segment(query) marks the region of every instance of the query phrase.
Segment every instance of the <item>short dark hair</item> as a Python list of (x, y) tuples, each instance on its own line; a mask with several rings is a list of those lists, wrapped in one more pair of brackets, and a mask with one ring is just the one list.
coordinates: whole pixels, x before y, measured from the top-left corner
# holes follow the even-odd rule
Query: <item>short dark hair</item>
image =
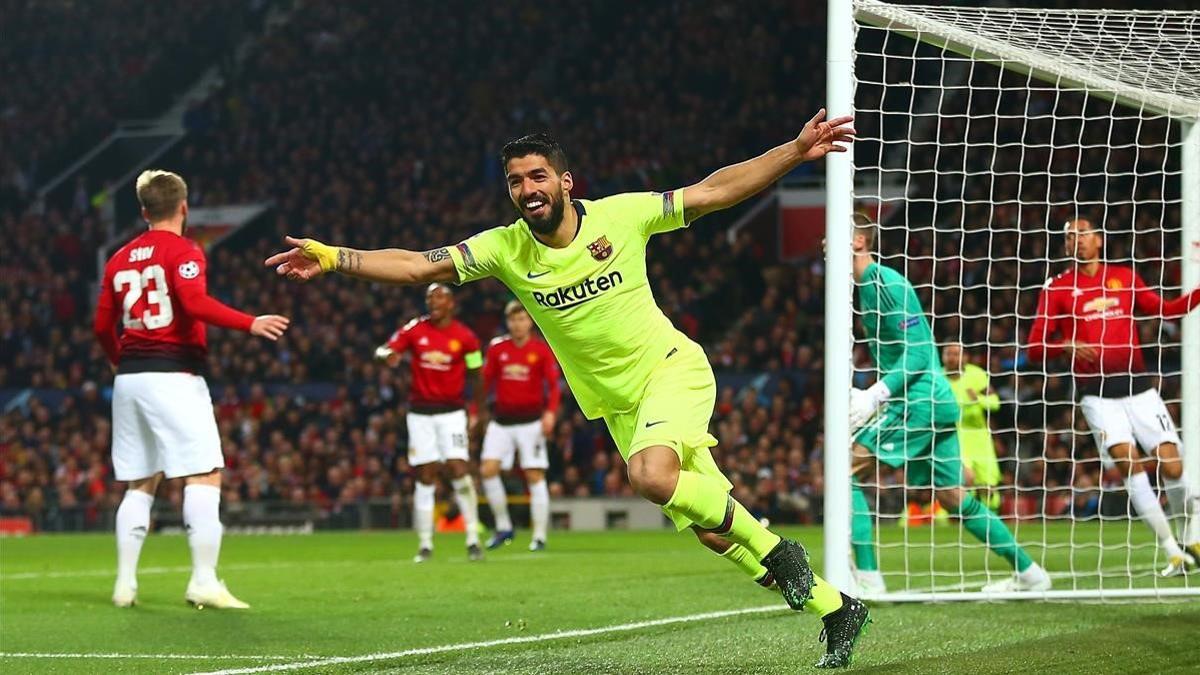
[(562, 148), (556, 140), (547, 133), (533, 133), (508, 142), (503, 148), (501, 155), (502, 166), (506, 167), (510, 160), (534, 154), (545, 157), (549, 164), (560, 174), (569, 170), (566, 155)]

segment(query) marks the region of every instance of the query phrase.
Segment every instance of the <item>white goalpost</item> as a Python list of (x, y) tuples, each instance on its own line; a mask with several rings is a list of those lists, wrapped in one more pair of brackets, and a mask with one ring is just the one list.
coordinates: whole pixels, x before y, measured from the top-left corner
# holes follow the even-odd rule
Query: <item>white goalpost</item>
[[(876, 0), (830, 0), (828, 20), (828, 106), (830, 117), (853, 112), (859, 136), (852, 151), (827, 160), (825, 364), (825, 576), (838, 587), (853, 590), (850, 392), (880, 376), (868, 357), (856, 309), (851, 247), (852, 213), (865, 209), (879, 222), (877, 261), (903, 274), (915, 289), (937, 345), (962, 344), (963, 360), (984, 370), (997, 397), (985, 414), (1000, 467), (998, 485), (973, 492), (994, 507), (1018, 542), (1053, 577), (1050, 591), (985, 593), (983, 585), (1012, 574), (1009, 565), (933, 504), (931, 485), (915, 483), (905, 471), (879, 463), (874, 477), (858, 482), (870, 506), (874, 545), (887, 590), (874, 597), (891, 601), (1159, 598), (1200, 595), (1200, 571), (1164, 579), (1165, 554), (1129, 504), (1119, 472), (1105, 466), (1079, 406), (1068, 360), (1032, 361), (1026, 347), (1046, 279), (1072, 268), (1064, 247), (1064, 222), (1085, 217), (1104, 233), (1103, 260), (1131, 268), (1151, 289), (1169, 300), (1200, 286), (1200, 11), (1065, 10), (894, 5)], [(1186, 485), (1200, 495), (1200, 308), (1179, 321), (1138, 314), (1137, 325), (1146, 364), (1179, 430)], [(1164, 495), (1160, 466), (1150, 463), (1147, 474)], [(1177, 533), (1187, 516), (1163, 505)]]

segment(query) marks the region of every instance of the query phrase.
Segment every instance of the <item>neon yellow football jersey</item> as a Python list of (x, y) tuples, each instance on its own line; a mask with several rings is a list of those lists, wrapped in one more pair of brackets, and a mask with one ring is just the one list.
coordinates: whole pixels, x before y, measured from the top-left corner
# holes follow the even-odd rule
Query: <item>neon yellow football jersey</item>
[[(986, 413), (1000, 410), (999, 395), (988, 393), (990, 379), (987, 371), (973, 364), (963, 364), (962, 373), (956, 378), (948, 378), (952, 389), (962, 411), (958, 425), (960, 445), (962, 456), (969, 459), (995, 457), (995, 451)], [(968, 390), (976, 392), (976, 400), (971, 400)]]
[(462, 284), (491, 276), (505, 284), (525, 306), (554, 352), (581, 410), (589, 419), (636, 409), (651, 371), (672, 351), (690, 342), (657, 307), (647, 276), (646, 247), (650, 235), (685, 227), (681, 190), (664, 193), (627, 193), (596, 200), (573, 200), (581, 221), (576, 236), (568, 246), (556, 250), (535, 239), (524, 220), (480, 233), (448, 249)]

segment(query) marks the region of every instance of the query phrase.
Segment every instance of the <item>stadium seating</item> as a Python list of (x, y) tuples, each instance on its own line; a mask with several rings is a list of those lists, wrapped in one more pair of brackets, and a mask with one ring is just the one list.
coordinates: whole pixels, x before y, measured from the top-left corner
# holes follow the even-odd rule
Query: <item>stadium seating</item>
[[(245, 30), (257, 24), (268, 2), (264, 0), (248, 3), (231, 0), (216, 0), (198, 5), (181, 0), (141, 3), (100, 0), (83, 3), (41, 3), (6, 0), (2, 5), (6, 38), (0, 44), (0, 58), (5, 86), (5, 108), (0, 113), (0, 143), (6, 150), (0, 162), (0, 205), (28, 204), (34, 189), (54, 176), (110, 132), (118, 120), (153, 116), (169, 108), (177, 95), (207, 67), (220, 63)], [(87, 176), (79, 182), (86, 190)]]

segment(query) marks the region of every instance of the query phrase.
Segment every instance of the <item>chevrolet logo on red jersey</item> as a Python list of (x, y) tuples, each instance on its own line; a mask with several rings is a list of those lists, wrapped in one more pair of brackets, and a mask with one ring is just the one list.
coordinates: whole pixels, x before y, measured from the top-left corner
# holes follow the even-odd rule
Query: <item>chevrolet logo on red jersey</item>
[(1084, 313), (1097, 312), (1104, 312), (1120, 304), (1119, 300), (1115, 298), (1100, 297), (1091, 300), (1083, 305), (1082, 310)]
[(531, 369), (526, 365), (520, 363), (507, 365), (502, 370), (504, 379), (524, 381), (530, 379)]
[(421, 353), (420, 357), (423, 362), (431, 366), (444, 366), (450, 364), (453, 360), (453, 355), (436, 350), (432, 350)]
[(596, 240), (588, 245), (588, 249), (594, 259), (598, 261), (603, 261), (610, 257), (613, 251), (613, 247), (604, 234)]

